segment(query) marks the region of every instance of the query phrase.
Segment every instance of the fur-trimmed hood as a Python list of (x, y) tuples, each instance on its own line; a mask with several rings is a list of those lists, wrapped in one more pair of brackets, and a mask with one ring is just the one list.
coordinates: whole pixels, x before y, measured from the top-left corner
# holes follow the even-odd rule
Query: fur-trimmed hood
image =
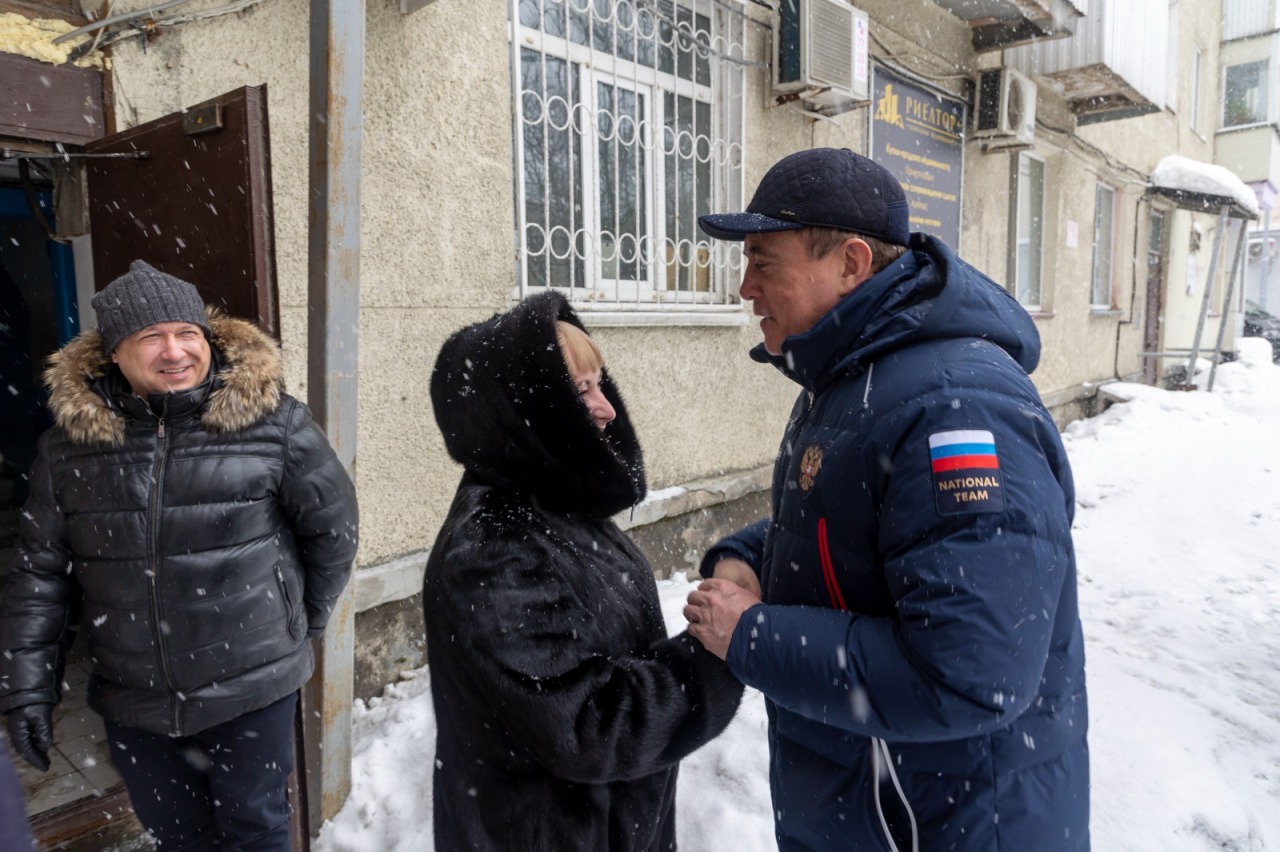
[(434, 414), (450, 456), (489, 485), (525, 491), (535, 496), (544, 507), (557, 512), (583, 512), (593, 517), (605, 517), (638, 502), (646, 492), (641, 450), (624, 403), (607, 369), (602, 370), (600, 388), (615, 410), (616, 417), (603, 432), (594, 425), (573, 384), (556, 338), (555, 321), (562, 320), (583, 329), (583, 325), (562, 294), (550, 291), (530, 297), (507, 312), (455, 332), (442, 346), (431, 377), (430, 388)]
[[(278, 344), (250, 322), (227, 316), (217, 309), (207, 308), (211, 347), (217, 351), (210, 365), (214, 373), (211, 391), (201, 413), (201, 423), (212, 432), (234, 432), (247, 427), (278, 408), (283, 390), (283, 363)], [(74, 443), (86, 445), (103, 443), (118, 446), (124, 441), (126, 418), (123, 412), (109, 404), (101, 389), (114, 362), (103, 349), (101, 336), (95, 329), (82, 333), (50, 357), (44, 376), (49, 393), (49, 404), (57, 426), (63, 429)]]

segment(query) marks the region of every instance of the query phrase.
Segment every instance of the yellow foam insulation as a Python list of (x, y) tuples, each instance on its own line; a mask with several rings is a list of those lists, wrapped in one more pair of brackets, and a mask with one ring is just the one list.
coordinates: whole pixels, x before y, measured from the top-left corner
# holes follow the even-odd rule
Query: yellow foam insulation
[[(70, 50), (93, 39), (93, 34), (86, 34), (54, 45), (52, 40), (77, 28), (70, 23), (54, 19), (32, 19), (16, 13), (0, 13), (0, 51), (19, 55), (56, 65), (62, 65), (68, 62)], [(95, 52), (72, 63), (79, 67), (104, 68), (104, 58), (100, 52)]]

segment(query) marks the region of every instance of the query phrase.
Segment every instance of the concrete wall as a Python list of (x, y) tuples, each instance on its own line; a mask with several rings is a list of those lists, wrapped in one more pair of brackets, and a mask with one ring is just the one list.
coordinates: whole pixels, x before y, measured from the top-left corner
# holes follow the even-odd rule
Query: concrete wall
[[(450, 501), (460, 469), (447, 458), (430, 410), (426, 383), (436, 354), (447, 333), (509, 307), (514, 282), (510, 66), (506, 4), (440, 0), (407, 17), (392, 4), (370, 0), (367, 6), (362, 217), (360, 365), (357, 482), (362, 508), (362, 567), (428, 549)], [(308, 4), (299, 0), (275, 0), (247, 12), (165, 32), (148, 46), (133, 41), (117, 47), (114, 62), (118, 119), (122, 127), (163, 115), (240, 85), (268, 83), (278, 264), (286, 359), (291, 391), (305, 397)], [(726, 471), (755, 468), (770, 461), (794, 392), (787, 381), (745, 357), (759, 337), (753, 323), (727, 327), (598, 328), (594, 330), (635, 421), (646, 455), (650, 489), (659, 489)]]
[[(449, 501), (459, 470), (445, 455), (426, 395), (426, 380), (439, 345), (450, 331), (507, 307), (512, 290), (512, 166), (508, 31), (505, 4), (440, 0), (406, 17), (389, 3), (367, 3), (361, 281), (360, 395), (357, 475), (363, 514), (360, 565), (371, 566), (428, 548)], [(243, 85), (268, 83), (272, 140), (273, 182), (284, 343), (290, 389), (305, 397), (308, 5), (300, 0), (274, 0), (244, 13), (165, 31), (149, 45), (132, 40), (115, 47), (116, 121), (125, 128)], [(795, 389), (773, 370), (748, 361), (745, 352), (760, 339), (754, 321), (727, 327), (600, 327), (593, 330), (627, 402), (646, 452), (650, 489), (661, 489), (732, 471), (754, 470), (770, 462)], [(759, 67), (748, 72), (745, 184), (749, 193), (771, 162), (799, 148), (834, 144), (866, 150), (866, 110), (858, 110), (831, 121), (817, 121), (785, 108), (765, 109), (768, 73)], [(892, 46), (967, 49), (967, 27), (927, 0), (915, 0), (910, 10), (887, 0), (865, 7), (888, 22), (876, 35)], [(748, 27), (751, 59), (764, 62), (768, 55), (767, 10), (746, 6), (758, 23)]]
[(1223, 131), (1218, 134), (1216, 142), (1216, 162), (1230, 169), (1247, 183), (1269, 181), (1274, 187), (1280, 187), (1280, 128), (1273, 124), (1244, 129)]
[(1233, 170), (1247, 183), (1269, 181), (1273, 187), (1280, 187), (1280, 33), (1273, 31), (1263, 35), (1232, 41), (1222, 45), (1221, 56), (1222, 67), (1258, 61), (1268, 61), (1270, 74), (1267, 98), (1267, 118), (1270, 124), (1242, 129), (1230, 129), (1219, 131), (1217, 139), (1217, 162)]
[[(508, 306), (513, 284), (510, 71), (505, 4), (438, 0), (415, 14), (402, 16), (390, 2), (367, 3), (361, 286), (362, 300), (358, 482), (366, 519), (359, 563), (369, 566), (428, 547), (448, 502), (458, 471), (445, 457), (425, 393), (425, 381), (436, 351), (447, 332)], [(1035, 379), (1043, 392), (1053, 393), (1135, 371), (1140, 338), (1135, 329), (1134, 225), (1146, 175), (1164, 152), (1211, 159), (1210, 142), (1189, 132), (1176, 111), (1079, 129), (1082, 144), (1069, 135), (1073, 117), (1043, 84), (1036, 154), (1046, 161), (1046, 316), (1038, 319), (1046, 353)], [(116, 117), (123, 126), (153, 118), (244, 84), (268, 83), (284, 336), (291, 388), (305, 394), (307, 5), (301, 0), (274, 0), (242, 13), (163, 32), (153, 43), (127, 42), (115, 48)], [(598, 328), (595, 332), (631, 409), (644, 446), (652, 489), (769, 463), (793, 390), (784, 379), (744, 358), (759, 336), (753, 322), (727, 327)], [(929, 0), (863, 0), (872, 22), (872, 55), (927, 78), (952, 95), (964, 96), (972, 70), (999, 63), (999, 54), (973, 55), (967, 25)], [(768, 102), (769, 70), (755, 66), (747, 75), (745, 184), (748, 196), (765, 169), (780, 157), (800, 148), (829, 145), (867, 150), (867, 108), (822, 121)], [(1008, 279), (1008, 224), (1013, 154), (983, 154), (972, 140), (966, 147), (962, 248), (965, 258), (1000, 282)], [(1116, 188), (1120, 202), (1116, 240), (1115, 312), (1100, 314), (1088, 308), (1094, 184), (1101, 179)], [(1181, 40), (1206, 50), (1204, 68), (1214, 68), (1218, 22), (1207, 4), (1183, 4)], [(747, 3), (749, 60), (770, 61), (769, 10)], [(1067, 243), (1074, 222), (1076, 245)]]
[[(510, 306), (514, 284), (511, 90), (507, 3), (439, 0), (406, 17), (388, 0), (367, 0), (362, 196), (361, 313), (357, 479), (363, 515), (358, 581), (361, 682), (369, 689), (388, 673), (420, 662), (414, 589), (460, 472), (444, 451), (428, 402), (427, 380), (437, 350), (448, 332)], [(1041, 80), (1034, 155), (1046, 162), (1044, 314), (1036, 319), (1045, 351), (1034, 379), (1061, 423), (1091, 412), (1097, 383), (1140, 373), (1145, 302), (1146, 181), (1159, 159), (1170, 152), (1212, 162), (1212, 133), (1191, 130), (1189, 56), (1193, 46), (1202, 49), (1201, 128), (1213, 127), (1217, 96), (1218, 3), (1182, 3), (1178, 33), (1180, 77), (1167, 107), (1151, 115), (1081, 127), (1049, 81)], [(693, 505), (665, 499), (641, 508), (645, 520), (632, 528), (662, 573), (688, 569), (725, 524), (762, 510), (760, 491), (796, 388), (745, 355), (760, 335), (751, 317), (729, 326), (596, 327), (584, 313), (624, 394), (645, 450), (650, 489), (709, 493), (704, 485), (728, 477), (723, 496)], [(290, 390), (305, 399), (309, 8), (306, 0), (268, 0), (244, 12), (165, 30), (147, 45), (135, 39), (115, 46), (112, 67), (116, 122), (123, 129), (241, 86), (267, 83), (283, 334)], [(860, 108), (831, 119), (817, 119), (769, 101), (770, 11), (747, 2), (747, 55), (744, 182), (747, 198), (769, 165), (792, 151), (819, 145), (867, 150), (869, 109)], [(966, 100), (974, 71), (1002, 64), (1001, 52), (973, 54), (968, 26), (930, 0), (859, 0), (871, 21), (871, 55)], [(985, 154), (975, 139), (965, 145), (961, 248), (964, 258), (1000, 282), (1009, 281), (1009, 218), (1016, 153)], [(1117, 190), (1113, 301), (1109, 310), (1091, 310), (1089, 295), (1095, 185), (1101, 180)], [(1211, 245), (1212, 217), (1174, 215), (1171, 245), (1186, 245), (1193, 221), (1199, 221), (1205, 254)], [(1197, 302), (1174, 285), (1167, 326), (1181, 336)], [(1169, 281), (1185, 282), (1187, 260), (1181, 249), (1170, 257)]]
[[(1051, 86), (1041, 84), (1035, 152), (1046, 160), (1046, 288), (1051, 290), (1051, 317), (1038, 319), (1045, 353), (1035, 379), (1044, 394), (1075, 388), (1086, 389), (1111, 378), (1136, 378), (1141, 375), (1146, 294), (1146, 248), (1152, 203), (1172, 213), (1172, 206), (1146, 197), (1150, 173), (1164, 156), (1175, 153), (1204, 162), (1213, 162), (1220, 15), (1215, 4), (1181, 3), (1175, 41), (1179, 59), (1170, 66), (1178, 76), (1167, 105), (1148, 115), (1079, 126), (1070, 134), (1059, 131), (1072, 126), (1072, 117)], [(1186, 295), (1187, 253), (1192, 220), (1212, 228), (1213, 218), (1173, 213), (1169, 239), (1175, 249), (1165, 264), (1166, 281), (1175, 282), (1161, 318), (1162, 335), (1158, 349), (1190, 345), (1203, 287), (1203, 277), (1190, 300)], [(1100, 311), (1090, 306), (1095, 191), (1100, 182), (1116, 190), (1112, 311)], [(1193, 78), (1191, 55), (1197, 47), (1201, 52), (1198, 130), (1192, 130)], [(1173, 367), (1178, 359), (1165, 359), (1161, 369)], [(1202, 261), (1197, 268), (1202, 277), (1208, 266)], [(1206, 243), (1201, 256), (1207, 257), (1212, 243)], [(1007, 210), (989, 216), (1007, 219)], [(1073, 228), (1076, 246), (1069, 245)]]

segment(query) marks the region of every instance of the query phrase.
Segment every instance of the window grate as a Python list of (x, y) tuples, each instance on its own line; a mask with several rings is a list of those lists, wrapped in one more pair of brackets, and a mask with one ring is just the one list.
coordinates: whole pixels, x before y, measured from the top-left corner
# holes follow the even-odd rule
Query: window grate
[(515, 131), (516, 272), (520, 297), (550, 287), (564, 290), (581, 308), (641, 311), (711, 310), (736, 305), (743, 256), (738, 244), (710, 240), (696, 227), (699, 214), (742, 208), (743, 110), (746, 17), (738, 0), (512, 0), (512, 77)]

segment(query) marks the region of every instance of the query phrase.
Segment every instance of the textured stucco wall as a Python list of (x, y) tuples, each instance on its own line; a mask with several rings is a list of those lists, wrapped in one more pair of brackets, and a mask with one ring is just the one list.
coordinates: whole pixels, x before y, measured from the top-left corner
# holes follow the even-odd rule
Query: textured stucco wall
[[(1178, 4), (1178, 57), (1173, 69), (1177, 76), (1170, 101), (1161, 112), (1125, 121), (1082, 128), (1081, 135), (1110, 156), (1148, 175), (1165, 155), (1176, 154), (1206, 163), (1214, 162), (1215, 129), (1219, 124), (1221, 83), (1219, 72), (1221, 13), (1218, 3)], [(1169, 209), (1167, 204), (1156, 201), (1141, 208), (1137, 243), (1119, 244), (1117, 258), (1135, 262), (1133, 270), (1124, 271), (1136, 280), (1138, 289), (1134, 325), (1123, 329), (1120, 376), (1125, 376), (1123, 365), (1140, 363), (1140, 350), (1124, 344), (1140, 343), (1146, 287), (1145, 253), (1149, 234), (1149, 212), (1153, 205), (1165, 210), (1168, 253), (1165, 265), (1165, 298), (1160, 310), (1160, 351), (1190, 347), (1201, 307), (1216, 225), (1216, 216)], [(1230, 264), (1225, 254), (1218, 266), (1214, 287), (1214, 303), (1220, 310)], [(1216, 311), (1206, 319), (1201, 342), (1201, 352), (1213, 350), (1219, 322)], [(1199, 113), (1193, 122), (1193, 53), (1200, 49)], [(1161, 374), (1186, 362), (1183, 355), (1161, 358)], [(1200, 230), (1200, 249), (1191, 252), (1192, 228)], [(1233, 339), (1229, 329), (1224, 344), (1229, 349)]]
[[(357, 481), (362, 508), (362, 565), (429, 546), (457, 478), (431, 418), (425, 387), (431, 361), (445, 335), (461, 322), (499, 308), (510, 285), (510, 142), (504, 9), (501, 4), (472, 4), (444, 0), (413, 16), (402, 16), (389, 2), (367, 3), (364, 99), (364, 157), (361, 188), (361, 306)], [(239, 86), (268, 83), (274, 201), (283, 335), (290, 390), (306, 398), (306, 360), (309, 5), (301, 0), (269, 0), (249, 12), (167, 31), (144, 49), (134, 42), (117, 48), (114, 68), (120, 126), (151, 119)]]
[[(1211, 163), (1213, 159), (1212, 127), (1216, 88), (1216, 66), (1220, 25), (1216, 4), (1183, 4), (1179, 29), (1176, 95), (1160, 111), (1144, 116), (1075, 127), (1076, 140), (1064, 132), (1075, 125), (1071, 111), (1049, 82), (1039, 81), (1036, 141), (1029, 153), (1045, 162), (1045, 207), (1042, 291), (1045, 314), (1036, 319), (1042, 340), (1042, 360), (1033, 378), (1043, 394), (1050, 397), (1114, 378), (1133, 378), (1142, 368), (1149, 202), (1143, 200), (1150, 172), (1163, 156), (1174, 153)], [(964, 258), (1003, 284), (1010, 280), (1009, 232), (1016, 153), (985, 153), (972, 141), (966, 146)], [(1112, 311), (1096, 311), (1089, 305), (1096, 184), (1109, 184), (1117, 192), (1116, 227), (1114, 234)], [(1191, 130), (1191, 52), (1196, 46), (1202, 50), (1199, 132)], [(1166, 265), (1167, 280), (1182, 282), (1186, 275), (1185, 252)], [(1170, 239), (1186, 242), (1190, 219), (1175, 217)], [(1175, 292), (1172, 299), (1177, 337), (1183, 337), (1184, 313)], [(979, 59), (984, 65), (999, 65), (998, 52)], [(1068, 234), (1075, 230), (1074, 247)]]
[[(513, 287), (511, 109), (506, 4), (441, 0), (405, 17), (389, 2), (369, 0), (367, 7), (362, 188), (361, 316), (357, 480), (362, 509), (361, 565), (372, 565), (429, 547), (450, 500), (460, 469), (447, 458), (427, 400), (427, 379), (439, 346), (451, 331), (508, 307)], [(251, 11), (169, 31), (147, 46), (131, 42), (116, 48), (114, 69), (120, 127), (132, 126), (243, 85), (268, 84), (282, 326), (290, 390), (306, 398), (308, 4), (299, 0), (268, 0)], [(772, 369), (750, 362), (745, 353), (760, 338), (753, 322), (736, 327), (594, 328), (624, 395), (644, 445), (652, 490), (729, 471), (754, 468), (771, 461), (795, 389)]]
[[(1280, 187), (1280, 135), (1273, 124), (1249, 129), (1220, 132), (1216, 139), (1216, 162), (1230, 169), (1247, 183), (1269, 181), (1273, 187)], [(1277, 216), (1273, 210), (1273, 219)]]
[[(364, 516), (361, 565), (374, 565), (430, 546), (459, 473), (445, 455), (427, 400), (426, 381), (436, 352), (448, 332), (509, 306), (513, 285), (510, 61), (506, 4), (439, 0), (406, 17), (384, 0), (368, 0), (364, 99), (358, 481)], [(1046, 353), (1034, 379), (1047, 395), (1138, 370), (1145, 267), (1133, 260), (1146, 231), (1134, 229), (1144, 177), (1165, 152), (1212, 160), (1210, 140), (1192, 132), (1178, 105), (1151, 116), (1079, 129), (1083, 144), (1049, 128), (1071, 128), (1072, 116), (1045, 83), (1035, 151), (1047, 164), (1045, 291), (1053, 315), (1037, 320)], [(275, 213), (284, 339), (291, 390), (305, 397), (309, 5), (303, 0), (267, 0), (250, 11), (164, 32), (149, 45), (130, 41), (115, 48), (114, 72), (117, 118), (123, 128), (244, 85), (269, 84)], [(729, 327), (596, 327), (584, 312), (624, 393), (645, 449), (651, 489), (769, 464), (796, 388), (745, 355), (760, 336), (754, 319)], [(999, 64), (999, 53), (973, 55), (967, 25), (929, 0), (862, 0), (872, 20), (872, 53), (962, 96), (974, 68)], [(827, 145), (866, 150), (868, 108), (823, 121), (767, 103), (768, 69), (749, 67), (745, 100), (745, 191), (748, 198), (767, 167), (792, 150)], [(971, 140), (965, 147), (962, 254), (1001, 283), (1007, 280), (1012, 154), (986, 154)], [(1099, 314), (1088, 307), (1094, 184), (1100, 179), (1116, 187), (1121, 197), (1117, 229), (1115, 313)], [(1182, 49), (1196, 42), (1206, 51), (1202, 100), (1212, 99), (1218, 25), (1210, 4), (1183, 4)], [(768, 11), (747, 3), (749, 60), (769, 62)], [(1069, 222), (1077, 223), (1078, 245), (1066, 246)]]

